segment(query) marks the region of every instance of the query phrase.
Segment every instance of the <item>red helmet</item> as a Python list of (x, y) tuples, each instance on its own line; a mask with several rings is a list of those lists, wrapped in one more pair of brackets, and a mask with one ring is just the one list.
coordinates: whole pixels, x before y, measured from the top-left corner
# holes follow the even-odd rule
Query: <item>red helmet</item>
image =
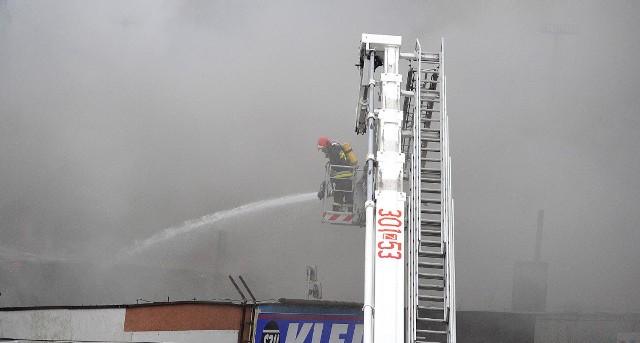
[(328, 147), (331, 143), (331, 142), (328, 138), (324, 137), (320, 137), (317, 142), (318, 150)]

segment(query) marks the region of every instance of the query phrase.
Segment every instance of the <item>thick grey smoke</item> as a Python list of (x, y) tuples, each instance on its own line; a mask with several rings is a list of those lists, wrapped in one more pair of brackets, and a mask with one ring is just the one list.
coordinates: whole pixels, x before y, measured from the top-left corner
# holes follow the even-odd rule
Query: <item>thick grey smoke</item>
[[(549, 309), (562, 309), (570, 303), (589, 309), (625, 311), (640, 309), (639, 176), (640, 119), (639, 114), (640, 3), (633, 1), (368, 1), (136, 1), (5, 1), (0, 1), (0, 233), (3, 258), (2, 305), (43, 305), (67, 301), (130, 302), (138, 298), (161, 300), (167, 297), (236, 297), (223, 275), (244, 274), (259, 298), (306, 297), (305, 266), (317, 264), (327, 300), (361, 301), (363, 231), (320, 225), (319, 203), (298, 204), (270, 214), (256, 214), (228, 222), (222, 230), (192, 234), (141, 255), (135, 263), (109, 272), (95, 264), (134, 244), (186, 221), (256, 201), (314, 190), (322, 179), (324, 158), (314, 150), (319, 135), (351, 142), (363, 160), (366, 139), (353, 136), (353, 119), (359, 74), (354, 66), (361, 32), (403, 35), (406, 51), (417, 37), (427, 49), (438, 50), (441, 36), (445, 38), (458, 255), (458, 299), (462, 309), (506, 309), (510, 304), (513, 262), (533, 259), (537, 209), (546, 210), (542, 258), (549, 263)], [(33, 279), (68, 288), (61, 279), (76, 279), (81, 295), (65, 300), (61, 291), (33, 286)], [(50, 268), (32, 266), (31, 255), (42, 256)], [(198, 274), (202, 283), (175, 280), (193, 280)]]

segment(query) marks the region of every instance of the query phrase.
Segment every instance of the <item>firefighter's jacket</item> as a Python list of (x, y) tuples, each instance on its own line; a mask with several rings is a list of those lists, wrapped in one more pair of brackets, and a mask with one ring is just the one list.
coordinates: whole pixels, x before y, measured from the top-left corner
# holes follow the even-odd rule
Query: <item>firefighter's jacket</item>
[[(324, 150), (325, 155), (329, 160), (329, 164), (335, 166), (350, 166), (350, 164), (345, 151), (341, 144), (337, 143), (333, 143)], [(353, 177), (353, 172), (352, 168), (341, 168), (333, 168), (330, 175), (332, 178), (339, 179), (344, 179)]]

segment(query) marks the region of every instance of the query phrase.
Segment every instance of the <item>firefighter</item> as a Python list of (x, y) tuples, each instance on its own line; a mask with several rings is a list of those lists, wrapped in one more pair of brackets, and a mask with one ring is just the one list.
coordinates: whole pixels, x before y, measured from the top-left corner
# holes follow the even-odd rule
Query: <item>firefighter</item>
[[(352, 180), (354, 175), (354, 171), (349, 160), (347, 153), (341, 144), (331, 141), (325, 137), (319, 137), (317, 145), (319, 150), (323, 152), (328, 159), (327, 166), (330, 178), (330, 182), (333, 189), (333, 210), (351, 212), (353, 211), (353, 193)], [(318, 194), (319, 199), (323, 199), (326, 193), (326, 185), (324, 182)]]

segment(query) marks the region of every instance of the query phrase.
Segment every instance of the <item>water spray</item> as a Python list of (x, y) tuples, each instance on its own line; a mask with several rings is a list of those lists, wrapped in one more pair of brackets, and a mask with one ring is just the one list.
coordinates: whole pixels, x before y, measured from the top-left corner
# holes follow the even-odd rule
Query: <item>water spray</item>
[(182, 225), (168, 228), (142, 241), (136, 241), (132, 247), (120, 251), (117, 255), (121, 257), (133, 256), (139, 254), (153, 246), (183, 234), (199, 230), (209, 225), (214, 224), (220, 221), (255, 212), (262, 211), (272, 208), (310, 201), (316, 199), (316, 192), (310, 192), (285, 196), (271, 199), (252, 202), (232, 209), (216, 212), (212, 214), (206, 215), (196, 220), (185, 221)]

